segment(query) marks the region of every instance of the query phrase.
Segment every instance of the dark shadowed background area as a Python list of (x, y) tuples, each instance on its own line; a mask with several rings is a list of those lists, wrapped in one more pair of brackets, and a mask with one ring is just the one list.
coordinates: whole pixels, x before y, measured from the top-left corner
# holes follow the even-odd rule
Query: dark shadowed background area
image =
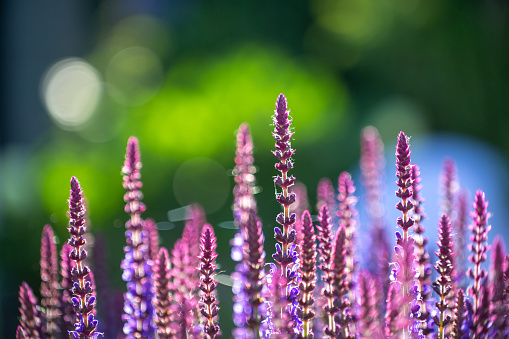
[[(141, 143), (143, 189), (147, 211), (143, 216), (154, 218), (160, 229), (161, 245), (171, 248), (183, 229), (182, 207), (194, 202), (201, 203), (217, 233), (220, 270), (226, 276), (233, 271), (229, 241), (236, 232), (230, 228), (233, 180), (232, 175), (235, 131), (242, 122), (249, 122), (253, 133), (259, 192), (257, 199), (265, 230), (267, 259), (273, 252), (273, 229), (279, 208), (274, 198), (274, 163), (271, 118), (278, 93), (285, 93), (294, 121), (295, 177), (307, 186), (311, 206), (315, 205), (316, 185), (322, 176), (336, 181), (340, 171), (349, 170), (358, 179), (359, 137), (362, 126), (373, 125), (379, 129), (386, 146), (387, 161), (386, 190), (391, 240), (395, 230), (394, 146), (400, 129), (412, 136), (413, 160), (421, 166), (428, 218), (426, 226), (434, 238), (440, 199), (439, 177), (443, 161), (448, 155), (456, 159), (460, 184), (469, 190), (471, 199), (476, 189), (483, 189), (490, 204), (494, 232), (509, 236), (508, 221), (509, 91), (509, 3), (505, 1), (376, 0), (242, 1), (155, 0), (51, 1), (6, 0), (1, 5), (0, 116), (0, 338), (14, 338), (18, 313), (17, 288), (24, 279), (38, 291), (40, 234), (45, 223), (54, 227), (59, 248), (68, 237), (66, 211), (70, 176), (79, 177), (86, 197), (92, 234), (105, 240), (107, 262), (114, 289), (125, 290), (120, 268), (123, 253), (125, 216), (120, 172), (128, 137), (135, 134)], [(230, 286), (220, 285), (221, 326), (227, 338), (232, 327)], [(360, 232), (360, 253), (366, 253)]]

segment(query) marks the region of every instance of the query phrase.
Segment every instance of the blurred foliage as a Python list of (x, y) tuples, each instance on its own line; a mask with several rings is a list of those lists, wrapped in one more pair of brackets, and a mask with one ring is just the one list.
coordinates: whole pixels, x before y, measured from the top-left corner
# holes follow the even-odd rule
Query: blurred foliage
[[(111, 272), (117, 272), (122, 253), (124, 215), (120, 172), (127, 139), (131, 134), (139, 137), (142, 151), (144, 191), (148, 212), (157, 222), (168, 221), (166, 213), (193, 198), (206, 204), (218, 191), (220, 196), (207, 218), (215, 225), (231, 219), (231, 188), (234, 181), (226, 176), (233, 165), (235, 129), (246, 120), (253, 130), (258, 181), (262, 191), (258, 196), (267, 242), (267, 252), (271, 253), (273, 220), (278, 208), (273, 197), (274, 160), (272, 154), (271, 117), (277, 95), (281, 92), (287, 96), (294, 120), (297, 178), (308, 186), (312, 206), (316, 184), (323, 175), (335, 179), (340, 171), (356, 165), (360, 127), (369, 124), (376, 125), (390, 148), (397, 131), (404, 129), (411, 135), (437, 130), (447, 130), (483, 138), (509, 155), (508, 113), (509, 101), (509, 36), (508, 3), (502, 1), (336, 0), (238, 2), (230, 0), (189, 2), (174, 5), (156, 1), (155, 9), (124, 18), (116, 13), (128, 13), (115, 1), (98, 2), (94, 17), (99, 30), (89, 54), (83, 56), (103, 77), (105, 91), (92, 118), (70, 132), (53, 125), (36, 144), (28, 148), (6, 147), (1, 158), (2, 218), (0, 263), (2, 267), (0, 279), (10, 304), (15, 305), (15, 291), (21, 279), (27, 279), (34, 287), (38, 285), (38, 239), (44, 223), (52, 222), (60, 239), (66, 239), (66, 203), (71, 175), (78, 176), (84, 188), (93, 229), (108, 235)], [(199, 194), (174, 196), (175, 188), (185, 193), (185, 187), (174, 182), (175, 174), (184, 162), (187, 182), (196, 182)], [(232, 269), (227, 242), (234, 230), (219, 230), (220, 259), (226, 272)], [(170, 247), (183, 227), (179, 222), (174, 229), (162, 232), (163, 244)], [(218, 174), (212, 178), (206, 176), (208, 165)], [(221, 184), (216, 187), (204, 187), (211, 179)], [(122, 286), (119, 274), (113, 274), (117, 286)], [(17, 262), (8, 259), (16, 252)]]

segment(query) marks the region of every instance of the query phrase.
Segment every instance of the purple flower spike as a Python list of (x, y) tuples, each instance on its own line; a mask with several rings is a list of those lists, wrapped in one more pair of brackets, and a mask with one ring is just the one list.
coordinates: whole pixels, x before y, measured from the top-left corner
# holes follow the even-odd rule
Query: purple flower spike
[(317, 197), (316, 210), (319, 211), (323, 205), (327, 205), (330, 210), (335, 208), (335, 197), (334, 188), (332, 182), (329, 178), (321, 178), (317, 186)]
[(159, 251), (159, 233), (156, 224), (154, 220), (150, 218), (143, 221), (143, 230), (147, 238), (148, 250), (148, 257), (155, 261), (158, 255)]
[(68, 243), (72, 247), (68, 257), (75, 263), (71, 270), (71, 274), (74, 282), (71, 290), (72, 296), (71, 300), (74, 306), (74, 310), (77, 316), (74, 331), (69, 331), (75, 338), (86, 339), (92, 339), (97, 337), (98, 332), (96, 332), (98, 322), (94, 316), (96, 299), (94, 295), (93, 285), (90, 280), (90, 268), (82, 263), (87, 257), (87, 252), (84, 248), (86, 241), (84, 237), (87, 229), (84, 218), (85, 214), (85, 209), (83, 199), (83, 193), (79, 182), (76, 177), (71, 177), (71, 184), (70, 197), (68, 201), (69, 205), (69, 225), (68, 229), (71, 236)]
[(434, 321), (438, 328), (438, 339), (443, 339), (445, 336), (445, 327), (450, 323), (450, 318), (447, 314), (449, 313), (449, 307), (446, 299), (452, 288), (452, 279), (453, 265), (452, 261), (453, 253), (453, 244), (449, 219), (446, 215), (442, 215), (439, 227), (439, 235), (438, 249), (435, 253), (438, 258), (435, 268), (440, 276), (437, 279), (433, 284), (433, 289), (439, 295), (440, 300), (435, 304), (440, 314), (434, 317)]
[(467, 193), (463, 190), (459, 195), (457, 203), (457, 217), (453, 223), (453, 230), (455, 233), (455, 249), (456, 271), (457, 275), (456, 277), (459, 287), (464, 288), (466, 284), (465, 280), (465, 273), (467, 265), (466, 251), (466, 244), (467, 222), (468, 211), (467, 200)]
[[(196, 322), (197, 314), (194, 313), (198, 302), (193, 293), (193, 292), (197, 285), (190, 279), (189, 272), (189, 268), (191, 264), (191, 260), (189, 257), (189, 250), (187, 245), (182, 239), (178, 239), (175, 243), (171, 255), (171, 260), (173, 265), (172, 274), (174, 281), (175, 292), (174, 292), (176, 304), (174, 312), (175, 316), (172, 324), (176, 337), (179, 338), (185, 339), (192, 330)], [(193, 266), (195, 271), (197, 266)]]
[(507, 321), (506, 316), (509, 310), (509, 304), (506, 303), (505, 288), (504, 276), (505, 262), (505, 251), (503, 239), (499, 236), (496, 236), (493, 242), (493, 250), (491, 255), (489, 275), (490, 291), (490, 305), (491, 323), (492, 321), (491, 330), (496, 338), (503, 338), (504, 336), (507, 325)]
[(346, 339), (352, 339), (355, 337), (353, 328), (352, 315), (350, 308), (350, 300), (348, 299), (349, 287), (347, 261), (347, 242), (346, 227), (342, 224), (338, 231), (334, 248), (333, 270), (334, 274), (334, 287), (333, 292), (335, 299), (334, 304), (338, 311), (335, 319), (340, 328), (336, 328), (336, 335)]
[(19, 299), (20, 305), (19, 309), (20, 315), (20, 326), (24, 332), (27, 338), (34, 339), (41, 339), (41, 324), (40, 313), (37, 305), (38, 301), (34, 294), (32, 290), (26, 282), (22, 282), (19, 291)]
[(362, 338), (370, 338), (379, 339), (383, 338), (383, 334), (380, 328), (380, 324), (378, 320), (379, 316), (379, 311), (377, 305), (378, 301), (376, 297), (376, 291), (377, 289), (376, 282), (367, 270), (361, 270), (359, 275), (358, 290), (358, 318), (357, 331)]
[(455, 163), (453, 159), (447, 158), (444, 162), (443, 172), (442, 176), (443, 194), (444, 199), (442, 208), (443, 214), (448, 215), (452, 221), (456, 218), (454, 208), (456, 197), (458, 192), (459, 186), (457, 179), (457, 171)]
[(453, 315), (453, 319), (452, 330), (450, 334), (450, 339), (459, 339), (463, 338), (466, 334), (464, 327), (464, 323), (467, 315), (466, 312), (466, 308), (465, 304), (464, 293), (462, 289), (458, 289), (457, 296), (455, 303), (455, 307)]
[[(357, 210), (355, 206), (358, 198), (353, 195), (356, 189), (350, 174), (347, 172), (342, 172), (338, 179), (338, 189), (339, 193), (337, 197), (339, 202), (338, 209), (339, 225), (345, 229), (345, 246), (346, 250), (345, 254), (346, 268), (346, 282), (349, 290), (353, 290), (353, 277), (357, 269), (357, 265), (355, 259), (355, 241), (357, 230)], [(354, 302), (353, 293), (349, 293), (350, 302)]]
[(403, 216), (398, 218), (397, 223), (399, 227), (403, 230), (403, 238), (405, 242), (408, 237), (408, 229), (413, 226), (413, 220), (409, 217), (409, 213), (412, 209), (413, 205), (409, 198), (412, 198), (412, 183), (410, 162), (410, 158), (411, 150), (410, 152), (409, 138), (401, 131), (398, 136), (398, 141), (396, 149), (396, 166), (397, 170), (396, 175), (398, 179), (396, 182), (398, 189), (396, 192), (396, 196), (402, 200), (395, 207), (402, 212)]
[(271, 301), (271, 308), (273, 328), (270, 338), (285, 339), (294, 338), (294, 323), (288, 311), (290, 307), (287, 288), (288, 284), (285, 277), (281, 274), (276, 266), (274, 266), (269, 277), (269, 287), (271, 295), (270, 299)]
[(322, 280), (324, 283), (324, 287), (321, 292), (323, 296), (327, 301), (324, 310), (327, 317), (324, 321), (326, 324), (325, 332), (330, 338), (335, 338), (336, 332), (336, 326), (334, 317), (337, 311), (334, 301), (333, 287), (334, 285), (333, 262), (333, 238), (331, 230), (332, 226), (330, 222), (329, 211), (326, 205), (324, 205), (318, 214), (319, 226), (317, 224), (319, 245), (318, 247), (319, 259), (319, 263), (318, 267), (322, 272)]
[(282, 291), (286, 293), (292, 290), (296, 286), (298, 277), (296, 273), (298, 266), (298, 253), (295, 246), (296, 236), (295, 226), (296, 218), (295, 213), (290, 213), (290, 205), (296, 201), (296, 195), (289, 189), (294, 185), (295, 179), (293, 175), (289, 176), (288, 173), (293, 167), (293, 162), (291, 158), (295, 151), (291, 148), (291, 144), (290, 140), (293, 134), (290, 130), (292, 120), (289, 116), (289, 110), (287, 110), (287, 101), (283, 94), (280, 94), (277, 100), (273, 118), (274, 130), (272, 134), (276, 141), (275, 146), (275, 151), (271, 151), (278, 160), (275, 167), (281, 173), (274, 178), (274, 183), (281, 189), (281, 193), (276, 193), (276, 199), (281, 205), (284, 211), (277, 215), (276, 220), (282, 227), (282, 231), (275, 227), (275, 238), (278, 243), (276, 247), (276, 251), (273, 255), (274, 260), (281, 266), (281, 274), (286, 278), (285, 282), (289, 285)]
[(480, 293), (481, 280), (486, 277), (486, 273), (484, 269), (481, 268), (481, 264), (486, 260), (486, 253), (489, 249), (489, 247), (486, 243), (488, 233), (491, 228), (487, 223), (491, 213), (487, 213), (488, 202), (485, 202), (485, 193), (479, 190), (475, 194), (475, 200), (473, 205), (474, 210), (471, 214), (473, 222), (469, 229), (472, 231), (472, 244), (468, 245), (472, 254), (468, 259), (473, 263), (474, 267), (469, 268), (466, 275), (474, 280), (473, 285), (468, 289), (468, 293), (473, 299), (473, 308), (474, 316), (479, 313), (480, 301), (479, 299)]
[(250, 329), (251, 334), (256, 337), (263, 319), (262, 313), (259, 307), (265, 302), (262, 293), (264, 285), (264, 253), (263, 249), (264, 239), (261, 223), (254, 212), (249, 213), (249, 218), (246, 227), (246, 239), (244, 243), (244, 262), (247, 268), (246, 277), (245, 290), (250, 306), (250, 311), (245, 325)]
[(411, 167), (412, 189), (413, 194), (412, 198), (412, 202), (414, 206), (412, 217), (414, 224), (413, 229), (415, 233), (414, 238), (416, 246), (416, 262), (417, 266), (419, 290), (421, 298), (420, 303), (420, 315), (419, 320), (421, 320), (420, 328), (425, 336), (429, 334), (433, 331), (433, 328), (427, 325), (430, 324), (431, 314), (427, 306), (428, 301), (431, 297), (432, 292), (431, 285), (431, 271), (430, 258), (427, 249), (428, 238), (424, 235), (425, 229), (422, 222), (426, 216), (422, 206), (424, 200), (420, 195), (421, 185), (418, 184), (421, 182), (419, 168), (416, 164)]
[(216, 239), (212, 227), (207, 223), (203, 228), (200, 241), (200, 248), (201, 252), (200, 259), (201, 263), (198, 269), (200, 273), (200, 287), (202, 294), (200, 304), (200, 312), (205, 318), (204, 331), (208, 336), (208, 338), (213, 339), (220, 335), (220, 329), (217, 323), (217, 315), (219, 311), (218, 302), (215, 296), (215, 290), (217, 286), (217, 283), (214, 278), (216, 267), (215, 261), (217, 256), (216, 250)]
[(61, 281), (62, 294), (61, 297), (61, 313), (63, 316), (63, 322), (64, 324), (63, 331), (67, 330), (68, 331), (74, 329), (74, 323), (76, 316), (71, 300), (71, 289), (73, 285), (73, 282), (71, 274), (71, 269), (75, 266), (75, 262), (70, 259), (69, 255), (72, 249), (68, 243), (64, 243), (60, 255), (61, 259), (60, 263), (62, 280)]
[(299, 268), (301, 279), (299, 287), (302, 292), (299, 299), (299, 303), (302, 315), (301, 318), (303, 322), (302, 331), (302, 338), (313, 338), (312, 324), (315, 313), (313, 308), (314, 300), (314, 295), (313, 295), (316, 285), (316, 238), (313, 224), (309, 213), (306, 209), (302, 215), (302, 231), (303, 235), (301, 243), (302, 253), (301, 264)]
[(59, 329), (57, 324), (57, 320), (60, 316), (60, 308), (58, 274), (58, 261), (56, 245), (54, 241), (54, 232), (50, 225), (46, 225), (43, 230), (41, 242), (41, 259), (40, 263), (41, 267), (41, 305), (46, 311), (42, 313), (43, 333), (47, 339), (54, 339)]
[(154, 270), (154, 289), (156, 298), (155, 299), (156, 317), (155, 322), (157, 326), (157, 331), (159, 339), (170, 339), (174, 334), (171, 327), (172, 314), (171, 309), (172, 295), (170, 294), (172, 281), (171, 274), (171, 265), (168, 252), (166, 248), (162, 247), (159, 251), (155, 261)]
[(389, 332), (388, 336), (403, 337), (407, 337), (416, 323), (416, 318), (418, 315), (418, 301), (415, 296), (415, 290), (414, 281), (415, 273), (414, 264), (415, 260), (414, 249), (415, 245), (413, 240), (410, 236), (407, 240), (401, 238), (396, 246), (396, 250), (394, 255), (395, 259), (394, 267), (391, 278), (392, 282), (388, 298), (386, 319), (388, 326)]
[(144, 221), (141, 216), (146, 208), (142, 201), (143, 195), (141, 191), (142, 184), (140, 171), (142, 166), (140, 159), (139, 144), (135, 137), (130, 137), (127, 146), (124, 165), (122, 170), (123, 176), (123, 186), (126, 191), (124, 196), (125, 210), (130, 218), (126, 223), (126, 236), (125, 257), (121, 265), (123, 272), (123, 280), (127, 282), (127, 291), (124, 295), (124, 332), (126, 339), (145, 338), (155, 338), (154, 312), (153, 301), (154, 297), (152, 275), (152, 262), (148, 252), (149, 242), (147, 234), (143, 229)]

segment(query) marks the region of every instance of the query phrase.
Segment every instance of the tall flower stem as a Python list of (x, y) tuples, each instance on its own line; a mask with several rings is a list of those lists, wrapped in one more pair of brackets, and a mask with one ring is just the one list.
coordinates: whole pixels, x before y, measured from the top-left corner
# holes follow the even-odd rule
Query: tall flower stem
[(444, 339), (445, 333), (444, 331), (450, 320), (450, 317), (446, 315), (449, 309), (446, 299), (452, 288), (453, 254), (453, 244), (449, 219), (445, 214), (441, 218), (439, 229), (439, 240), (438, 244), (439, 248), (435, 253), (439, 259), (437, 262), (435, 267), (439, 275), (436, 281), (433, 285), (433, 288), (438, 295), (440, 299), (436, 304), (436, 306), (439, 311), (439, 316), (434, 319), (435, 323), (438, 327), (438, 339)]
[(142, 184), (140, 170), (142, 166), (140, 159), (139, 144), (135, 137), (131, 137), (128, 141), (124, 165), (122, 169), (123, 175), (123, 185), (126, 192), (124, 196), (125, 210), (130, 217), (126, 224), (126, 238), (125, 257), (122, 263), (123, 278), (127, 283), (127, 291), (124, 296), (124, 331), (127, 339), (149, 338), (155, 338), (154, 310), (153, 303), (154, 293), (152, 287), (152, 270), (150, 266), (152, 262), (149, 257), (148, 244), (148, 235), (143, 230), (144, 221), (141, 216), (146, 208), (142, 201), (143, 195), (141, 191)]
[[(274, 183), (281, 188), (281, 193), (276, 193), (276, 200), (283, 206), (283, 211), (277, 215), (276, 220), (283, 228), (275, 227), (276, 251), (273, 255), (274, 260), (281, 266), (281, 275), (285, 277), (286, 286), (282, 292), (286, 297), (290, 297), (289, 290), (293, 291), (297, 281), (297, 270), (298, 255), (296, 248), (296, 233), (294, 226), (296, 219), (295, 213), (290, 213), (290, 205), (295, 202), (296, 198), (295, 194), (288, 190), (295, 182), (293, 175), (288, 175), (289, 170), (293, 168), (292, 156), (295, 151), (291, 147), (290, 139), (293, 134), (290, 130), (292, 120), (289, 116), (289, 110), (287, 110), (287, 101), (284, 95), (280, 94), (276, 102), (276, 106), (275, 115), (273, 116), (274, 130), (272, 134), (276, 141), (275, 148), (272, 152), (278, 160), (275, 167), (281, 173), (274, 178)], [(297, 310), (296, 300), (291, 300), (292, 307), (289, 308)], [(295, 323), (298, 330), (298, 319), (294, 319)]]
[(409, 217), (409, 213), (412, 209), (413, 205), (409, 198), (413, 197), (411, 188), (412, 182), (410, 167), (410, 156), (411, 152), (410, 150), (409, 139), (404, 132), (399, 132), (396, 150), (396, 166), (397, 170), (396, 175), (398, 179), (396, 182), (398, 189), (396, 192), (396, 196), (402, 200), (396, 205), (398, 210), (402, 212), (402, 217), (398, 217), (397, 224), (403, 231), (403, 239), (405, 242), (408, 238), (408, 229), (413, 226), (413, 220)]
[(220, 331), (219, 327), (217, 324), (217, 315), (219, 311), (218, 303), (215, 294), (217, 283), (214, 278), (216, 268), (215, 261), (217, 254), (215, 250), (216, 248), (216, 240), (213, 229), (210, 225), (206, 224), (203, 228), (200, 241), (200, 248), (201, 250), (199, 271), (201, 275), (200, 280), (201, 280), (200, 287), (202, 293), (200, 311), (207, 321), (204, 325), (204, 333), (206, 333), (210, 339), (214, 339), (219, 335)]
[(69, 243), (72, 249), (68, 256), (75, 262), (75, 266), (72, 268), (71, 273), (75, 282), (71, 290), (73, 296), (72, 300), (77, 317), (75, 325), (75, 330), (69, 332), (77, 339), (96, 339), (101, 333), (96, 332), (98, 322), (95, 318), (94, 313), (94, 309), (96, 302), (96, 298), (94, 294), (93, 286), (89, 279), (90, 269), (83, 262), (87, 257), (87, 252), (84, 248), (86, 241), (84, 236), (87, 229), (84, 218), (85, 214), (85, 209), (83, 199), (83, 193), (79, 182), (76, 177), (72, 177), (69, 202), (69, 231), (71, 235)]
[(469, 229), (472, 231), (472, 243), (469, 247), (473, 254), (468, 259), (474, 264), (474, 268), (469, 268), (466, 275), (474, 280), (473, 284), (469, 290), (468, 289), (470, 296), (474, 299), (473, 308), (474, 314), (478, 313), (480, 304), (481, 286), (481, 280), (486, 277), (486, 271), (481, 268), (481, 264), (486, 260), (486, 253), (490, 248), (486, 243), (488, 233), (492, 226), (486, 225), (490, 215), (487, 211), (488, 202), (485, 201), (485, 193), (479, 190), (475, 194), (475, 200), (473, 204), (474, 210), (471, 214), (473, 222)]
[(301, 281), (299, 287), (301, 291), (299, 302), (301, 309), (303, 324), (301, 333), (303, 338), (313, 338), (312, 323), (315, 313), (313, 309), (314, 299), (313, 293), (316, 285), (316, 238), (313, 224), (309, 213), (306, 209), (302, 215), (302, 225), (303, 235), (301, 243), (302, 259), (300, 269)]
[(159, 339), (170, 339), (174, 334), (171, 327), (172, 313), (171, 307), (172, 297), (170, 293), (172, 281), (171, 276), (171, 265), (167, 248), (161, 247), (158, 252), (155, 262), (154, 271), (154, 288), (156, 299), (155, 299), (157, 332)]

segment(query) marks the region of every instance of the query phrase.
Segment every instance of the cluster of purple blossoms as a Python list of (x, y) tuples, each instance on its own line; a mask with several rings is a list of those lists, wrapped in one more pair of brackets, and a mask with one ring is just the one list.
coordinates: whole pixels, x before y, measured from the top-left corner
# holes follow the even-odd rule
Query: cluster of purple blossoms
[[(385, 237), (386, 224), (381, 181), (384, 173), (383, 144), (375, 127), (364, 128), (361, 137), (361, 180), (368, 216), (370, 241), (359, 242), (356, 188), (350, 173), (341, 172), (336, 190), (328, 177), (319, 181), (315, 205), (309, 203), (306, 188), (290, 174), (294, 167), (293, 130), (285, 96), (279, 94), (273, 117), (277, 174), (274, 178), (277, 201), (281, 208), (274, 231), (276, 246), (272, 262), (266, 263), (262, 226), (255, 197), (253, 141), (247, 124), (242, 124), (238, 132), (234, 174), (235, 180), (233, 218), (238, 231), (233, 240), (232, 257), (238, 264), (232, 274), (234, 301), (232, 337), (241, 339), (262, 338), (406, 338), (464, 339), (469, 338), (509, 338), (509, 260), (502, 238), (496, 237), (491, 247), (488, 240), (490, 214), (484, 192), (479, 189), (475, 195), (470, 225), (470, 243), (466, 237), (468, 201), (465, 188), (461, 187), (454, 162), (447, 158), (444, 168), (442, 216), (439, 221), (435, 267), (431, 265), (428, 251), (419, 166), (411, 162), (409, 138), (402, 132), (398, 134), (396, 149), (396, 195), (399, 199), (396, 208), (402, 215), (391, 223), (401, 229), (396, 234), (396, 244), (392, 252)], [(125, 210), (127, 214), (125, 256), (121, 266), (126, 287), (124, 292), (106, 290), (108, 277), (104, 263), (104, 245), (98, 236), (93, 257), (96, 262), (90, 263), (83, 191), (77, 179), (72, 176), (69, 203), (69, 239), (62, 247), (59, 258), (52, 228), (46, 224), (41, 235), (41, 303), (25, 281), (19, 291), (19, 323), (15, 338), (46, 339), (74, 338), (78, 339), (115, 338), (119, 339), (216, 338), (230, 335), (221, 330), (219, 320), (216, 238), (213, 227), (206, 222), (204, 211), (197, 205), (190, 206), (182, 236), (176, 240), (171, 250), (160, 245), (155, 221), (141, 217), (146, 210), (142, 192), (140, 150), (138, 140), (132, 136), (128, 141), (123, 173)], [(365, 253), (367, 244), (372, 255), (363, 268), (360, 253)], [(94, 268), (101, 294), (96, 295), (96, 286), (90, 266)], [(467, 249), (470, 253), (468, 271), (464, 274)], [(483, 267), (491, 248), (489, 270)]]

